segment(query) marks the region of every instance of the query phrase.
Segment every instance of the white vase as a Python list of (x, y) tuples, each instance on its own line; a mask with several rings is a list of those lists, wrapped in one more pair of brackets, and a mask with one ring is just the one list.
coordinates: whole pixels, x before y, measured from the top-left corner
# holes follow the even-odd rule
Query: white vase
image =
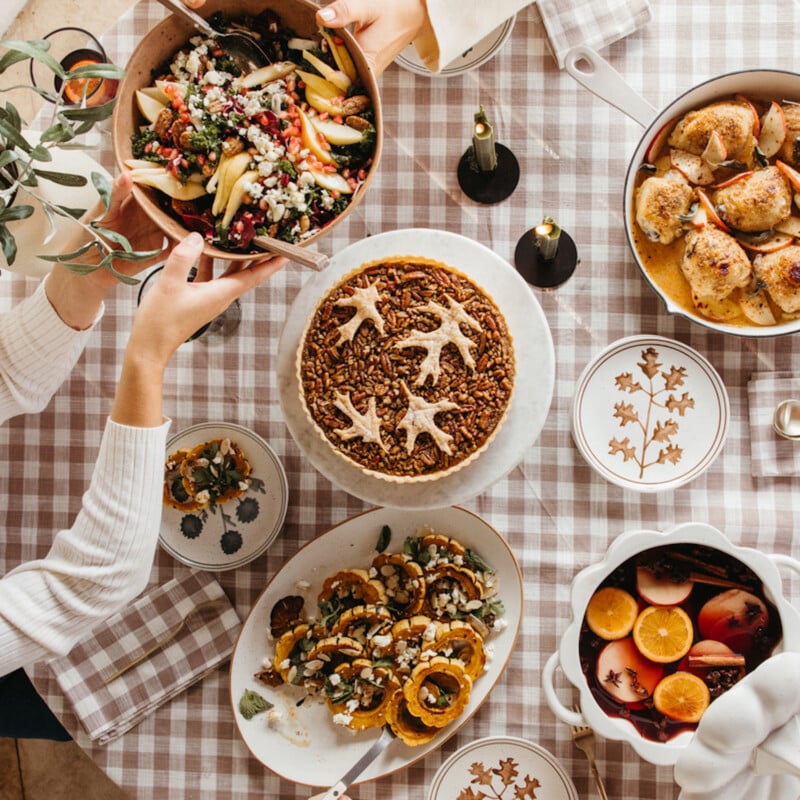
[[(36, 256), (58, 254), (63, 248), (64, 237), (75, 221), (67, 217), (53, 215), (57, 233), (44, 244), (51, 231), (51, 224), (40, 204), (20, 188), (16, 203), (34, 206), (34, 213), (28, 218), (7, 223), (8, 230), (14, 235), (17, 245), (17, 254), (13, 265), (9, 266), (0, 250), (0, 269), (39, 278), (44, 277), (52, 267), (52, 263)], [(91, 181), (91, 172), (98, 172), (111, 179), (104, 167), (83, 151), (52, 148), (52, 162), (42, 163), (42, 168), (50, 171), (83, 175), (87, 180), (86, 185), (78, 187), (63, 186), (41, 178), (34, 192), (46, 200), (71, 208), (90, 209), (98, 202), (99, 196)]]

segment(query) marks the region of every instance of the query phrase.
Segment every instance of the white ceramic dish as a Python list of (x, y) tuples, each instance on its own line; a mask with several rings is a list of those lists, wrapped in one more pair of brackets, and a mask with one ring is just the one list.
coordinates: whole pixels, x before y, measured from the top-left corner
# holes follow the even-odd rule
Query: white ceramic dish
[[(578, 794), (570, 778), (554, 756), (539, 745), (520, 738), (505, 736), (494, 736), (473, 741), (452, 754), (439, 768), (428, 791), (427, 800), (452, 800), (456, 798), (490, 797), (495, 798), (545, 798), (549, 800), (578, 800)], [(535, 780), (535, 790), (530, 789)], [(512, 767), (516, 772), (510, 774)]]
[(739, 326), (721, 322), (715, 322), (679, 305), (664, 295), (651, 277), (637, 252), (631, 231), (631, 215), (637, 175), (648, 147), (664, 126), (673, 122), (691, 110), (699, 108), (714, 101), (740, 94), (746, 96), (778, 98), (796, 101), (800, 98), (800, 76), (795, 72), (767, 69), (743, 70), (722, 75), (703, 81), (682, 94), (658, 111), (639, 95), (611, 65), (591, 48), (580, 44), (569, 51), (565, 60), (565, 68), (570, 75), (591, 92), (620, 110), (643, 127), (645, 131), (630, 161), (626, 175), (622, 209), (626, 234), (631, 252), (644, 278), (661, 298), (668, 313), (682, 316), (701, 326), (732, 335), (757, 338), (768, 338), (800, 331), (800, 318), (770, 326)]
[(413, 44), (407, 46), (397, 57), (395, 61), (399, 66), (416, 74), (432, 78), (445, 78), (461, 75), (477, 68), (491, 59), (504, 45), (511, 34), (516, 18), (515, 14), (484, 37), (474, 45), (441, 69), (439, 73), (431, 73), (425, 66), (418, 54)]
[[(167, 456), (179, 449), (193, 447), (209, 440), (228, 437), (239, 445), (252, 467), (250, 488), (244, 495), (208, 510), (187, 513), (164, 506), (159, 540), (163, 549), (179, 561), (197, 569), (216, 571), (233, 569), (248, 563), (264, 553), (280, 532), (288, 508), (288, 484), (282, 465), (268, 444), (255, 433), (239, 425), (208, 422), (190, 427), (171, 438), (167, 444)], [(226, 539), (223, 549), (223, 535)]]
[[(328, 269), (312, 275), (297, 296), (288, 314), (278, 347), (278, 375), (281, 407), (288, 427), (299, 447), (316, 469), (332, 482), (351, 494), (375, 505), (415, 509), (435, 508), (464, 502), (506, 475), (521, 460), (537, 438), (544, 424), (551, 402), (555, 373), (555, 362), (552, 338), (545, 316), (531, 289), (510, 264), (483, 245), (460, 235), (433, 229), (403, 229), (366, 238), (349, 246), (334, 256)], [(337, 456), (315, 430), (300, 403), (300, 390), (296, 370), (296, 353), (306, 322), (322, 295), (353, 269), (375, 259), (402, 255), (418, 256), (442, 262), (460, 271), (488, 292), (506, 319), (515, 347), (517, 372), (511, 405), (504, 424), (487, 449), (475, 461), (450, 476), (423, 484), (392, 484), (366, 474)]]
[[(630, 721), (606, 714), (594, 698), (582, 669), (579, 654), (580, 631), (587, 604), (596, 589), (607, 576), (628, 559), (650, 548), (680, 543), (693, 543), (708, 546), (735, 558), (751, 569), (762, 582), (765, 596), (777, 609), (782, 627), (783, 636), (775, 651), (800, 652), (800, 614), (783, 595), (778, 566), (785, 566), (800, 575), (800, 562), (788, 556), (769, 554), (732, 544), (721, 531), (704, 523), (688, 522), (664, 532), (652, 530), (636, 530), (625, 532), (615, 539), (602, 560), (583, 569), (574, 577), (571, 588), (571, 622), (562, 637), (558, 651), (550, 656), (543, 671), (543, 687), (548, 705), (558, 718), (570, 725), (588, 724), (599, 734), (608, 739), (627, 741), (642, 758), (657, 765), (673, 765), (694, 736), (693, 732), (685, 731), (665, 742), (658, 742), (642, 737)], [(555, 672), (558, 667), (579, 693), (582, 716), (563, 705), (555, 689)]]
[(642, 492), (668, 491), (688, 483), (708, 469), (723, 448), (727, 435), (730, 412), (727, 391), (718, 374), (705, 358), (684, 343), (658, 336), (632, 336), (613, 343), (592, 359), (580, 376), (573, 402), (571, 419), (573, 439), (584, 458), (603, 477), (621, 487)]
[[(269, 641), (270, 613), (276, 601), (288, 595), (301, 594), (306, 600), (306, 610), (313, 614), (317, 596), (325, 578), (341, 568), (368, 565), (375, 554), (374, 549), (383, 525), (389, 525), (393, 534), (388, 550), (399, 550), (405, 538), (425, 525), (454, 537), (480, 554), (497, 572), (500, 599), (504, 602), (507, 627), (490, 638), (495, 655), (474, 685), (466, 712), (427, 744), (411, 748), (396, 739), (362, 775), (359, 781), (373, 780), (410, 765), (438, 747), (453, 734), (477, 711), (501, 676), (514, 649), (521, 622), (523, 597), (521, 573), (514, 555), (499, 533), (481, 518), (463, 508), (451, 507), (426, 512), (377, 508), (347, 520), (305, 545), (280, 569), (259, 597), (245, 622), (234, 651), (230, 671), (231, 700), (239, 733), (255, 759), (287, 780), (313, 786), (333, 786), (380, 734), (380, 729), (356, 734), (333, 723), (325, 703), (309, 702), (296, 705), (304, 690), (284, 686), (271, 690), (253, 678), (273, 649)], [(285, 716), (285, 723), (279, 730), (271, 729), (261, 717), (246, 721), (237, 710), (239, 698), (246, 689), (253, 689), (271, 701)]]

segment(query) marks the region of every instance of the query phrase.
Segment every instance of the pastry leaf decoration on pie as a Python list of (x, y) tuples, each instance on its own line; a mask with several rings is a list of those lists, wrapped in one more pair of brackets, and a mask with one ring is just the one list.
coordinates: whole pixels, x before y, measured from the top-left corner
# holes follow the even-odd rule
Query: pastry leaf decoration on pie
[(380, 421), (376, 409), (376, 401), (374, 397), (369, 397), (367, 413), (362, 414), (354, 407), (350, 396), (337, 392), (334, 406), (351, 419), (351, 427), (344, 429), (337, 429), (336, 433), (343, 439), (347, 440), (355, 438), (359, 438), (366, 442), (373, 442), (379, 445), (385, 453), (388, 449), (387, 445), (382, 441), (380, 433)]
[(352, 341), (362, 323), (367, 320), (372, 321), (379, 333), (384, 334), (384, 324), (376, 305), (380, 298), (379, 291), (374, 283), (365, 288), (356, 287), (352, 296), (339, 299), (335, 302), (335, 306), (349, 306), (355, 308), (356, 312), (352, 318), (338, 328), (340, 336), (339, 344)]
[(467, 368), (474, 372), (475, 362), (470, 352), (470, 348), (475, 346), (474, 342), (461, 331), (460, 324), (464, 324), (477, 331), (481, 330), (480, 324), (468, 314), (462, 306), (448, 295), (449, 309), (437, 303), (433, 302), (417, 307), (417, 311), (425, 311), (437, 316), (442, 324), (433, 331), (415, 331), (409, 336), (394, 345), (398, 348), (418, 347), (428, 351), (420, 367), (419, 375), (414, 382), (415, 386), (422, 386), (430, 375), (434, 387), (438, 382), (440, 375), (440, 357), (443, 347), (449, 343), (457, 348)]
[(397, 428), (406, 432), (406, 449), (409, 454), (413, 451), (417, 436), (422, 433), (428, 433), (434, 441), (438, 448), (447, 454), (451, 454), (450, 443), (453, 437), (436, 426), (435, 415), (440, 412), (458, 409), (458, 405), (447, 400), (441, 400), (435, 403), (430, 403), (422, 397), (412, 394), (403, 381), (403, 387), (408, 398), (408, 408), (404, 416), (398, 424)]

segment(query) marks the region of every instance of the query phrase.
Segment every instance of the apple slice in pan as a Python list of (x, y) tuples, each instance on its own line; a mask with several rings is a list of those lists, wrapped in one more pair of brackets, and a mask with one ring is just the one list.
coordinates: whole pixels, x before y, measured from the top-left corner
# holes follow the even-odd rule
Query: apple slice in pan
[(771, 158), (780, 150), (786, 138), (787, 126), (784, 110), (779, 103), (773, 101), (761, 120), (761, 130), (757, 145), (765, 157)]
[(705, 186), (713, 184), (715, 180), (713, 170), (704, 158), (686, 151), (677, 149), (670, 149), (670, 162), (673, 167), (683, 174), (686, 179), (692, 184)]
[(663, 675), (663, 667), (645, 658), (639, 651), (632, 637), (609, 642), (599, 653), (596, 664), (596, 675), (598, 683), (612, 698), (623, 703), (637, 703), (649, 698)]
[(636, 585), (638, 595), (650, 605), (667, 606), (678, 605), (686, 600), (691, 592), (694, 584), (692, 580), (675, 581), (668, 578), (658, 577), (650, 568), (639, 566), (636, 570)]

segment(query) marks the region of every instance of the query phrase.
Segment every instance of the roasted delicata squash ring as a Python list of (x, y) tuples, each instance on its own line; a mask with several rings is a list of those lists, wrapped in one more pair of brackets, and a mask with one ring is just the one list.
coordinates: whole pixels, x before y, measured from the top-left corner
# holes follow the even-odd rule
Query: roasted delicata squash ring
[(332, 634), (342, 634), (356, 639), (360, 641), (366, 641), (376, 634), (392, 626), (394, 619), (389, 609), (382, 605), (359, 605), (345, 611), (341, 614), (331, 629)]
[(443, 556), (449, 561), (463, 561), (466, 555), (466, 548), (458, 541), (448, 536), (431, 531), (423, 534), (419, 546), (420, 552), (426, 551), (431, 552), (431, 548), (435, 548), (435, 554), (440, 560)]
[(478, 609), (482, 604), (484, 590), (475, 572), (467, 568), (448, 564), (439, 566), (426, 575), (427, 587), (424, 608), (426, 613), (433, 617), (455, 617), (457, 612), (470, 613)]
[(454, 620), (443, 625), (441, 633), (432, 646), (433, 650), (447, 657), (461, 661), (467, 674), (473, 682), (481, 675), (486, 663), (486, 655), (483, 639), (470, 624), (458, 620)]
[(275, 645), (275, 653), (273, 661), (274, 668), (281, 676), (284, 682), (290, 682), (289, 676), (293, 665), (292, 661), (302, 643), (307, 640), (311, 639), (312, 628), (309, 624), (303, 623), (296, 626), (279, 637)]
[[(391, 670), (386, 667), (373, 665), (371, 661), (359, 658), (351, 662), (339, 665), (334, 673), (347, 688), (352, 688), (352, 694), (348, 692), (348, 699), (338, 702), (334, 701), (337, 695), (335, 681), (329, 680), (330, 692), (326, 702), (331, 712), (344, 714), (350, 717), (347, 727), (354, 730), (363, 730), (381, 726), (385, 723), (387, 711), (392, 697), (401, 685)], [(353, 700), (358, 702), (356, 708)]]
[(324, 668), (324, 672), (330, 672), (337, 666), (345, 661), (349, 661), (362, 655), (364, 651), (363, 645), (355, 639), (341, 635), (335, 635), (322, 638), (316, 641), (308, 653), (308, 662), (320, 662), (319, 670)]
[(344, 569), (327, 578), (318, 597), (318, 602), (328, 602), (334, 597), (345, 603), (349, 602), (353, 605), (368, 604), (372, 605), (385, 604), (387, 600), (384, 586), (379, 580), (371, 579), (367, 570), (361, 569)]
[(403, 685), (402, 690), (410, 713), (421, 720), (424, 725), (436, 728), (442, 728), (460, 715), (468, 704), (471, 692), (472, 682), (461, 661), (440, 656), (435, 656), (429, 660), (418, 663), (412, 671), (410, 676)]
[(216, 490), (226, 485), (216, 480), (211, 481), (215, 488), (212, 495), (214, 503), (220, 504), (240, 496), (247, 490), (246, 479), (250, 474), (252, 468), (240, 447), (228, 439), (213, 439), (202, 443), (188, 451), (181, 464), (181, 471), (184, 488), (189, 495), (194, 496), (200, 491), (194, 471), (201, 467), (205, 470), (213, 469), (213, 463), (208, 466), (208, 460), (206, 456), (210, 449), (215, 448), (221, 455), (222, 462), (216, 466), (219, 472), (230, 473), (234, 471), (241, 476), (241, 482), (237, 480), (236, 484), (227, 486), (221, 491)]
[(421, 566), (408, 555), (397, 553), (393, 554), (381, 553), (373, 561), (373, 565), (385, 587), (388, 602), (401, 613), (405, 615), (412, 615), (418, 613), (422, 608), (425, 599), (426, 587)]
[(425, 744), (433, 739), (439, 732), (439, 728), (427, 725), (419, 718), (410, 713), (403, 690), (399, 688), (391, 697), (386, 712), (386, 720), (397, 737), (407, 745), (414, 746)]
[(424, 651), (430, 650), (433, 643), (438, 637), (441, 631), (441, 623), (425, 615), (416, 615), (412, 618), (398, 620), (390, 629), (391, 642), (383, 651), (383, 655), (393, 658), (395, 662), (395, 671), (401, 675), (407, 675), (413, 666)]
[(165, 464), (165, 473), (163, 491), (163, 503), (167, 506), (188, 513), (202, 509), (205, 504), (197, 501), (195, 497), (188, 493), (185, 488), (181, 471), (181, 465), (189, 451), (188, 449), (181, 449), (170, 455)]

